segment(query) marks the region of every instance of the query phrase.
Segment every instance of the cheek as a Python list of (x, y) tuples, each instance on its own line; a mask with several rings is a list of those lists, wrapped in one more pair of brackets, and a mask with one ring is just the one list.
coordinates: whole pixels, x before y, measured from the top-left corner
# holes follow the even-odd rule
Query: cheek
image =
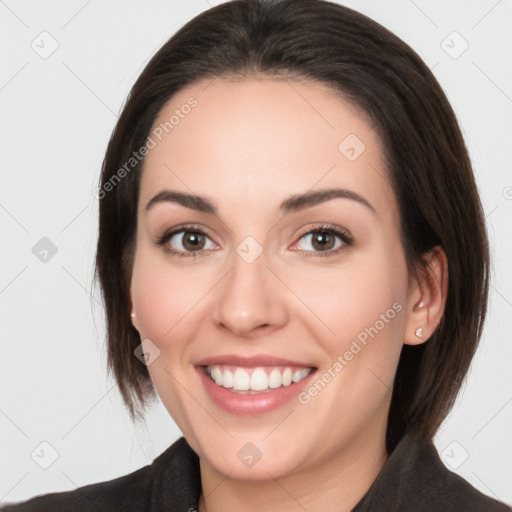
[(165, 259), (169, 256), (156, 254), (151, 250), (141, 250), (136, 256), (133, 269), (131, 289), (133, 305), (137, 316), (139, 331), (142, 337), (151, 339), (158, 345), (163, 343), (165, 339), (176, 338), (176, 332), (195, 323), (190, 320), (199, 313), (200, 309), (201, 298), (205, 296), (209, 288), (208, 282), (200, 278), (192, 266), (186, 267), (174, 267)]
[[(137, 316), (138, 330), (142, 341), (148, 339), (159, 349), (157, 355), (147, 369), (158, 394), (169, 413), (183, 432), (190, 432), (187, 419), (190, 413), (191, 404), (186, 402), (188, 395), (183, 393), (181, 384), (187, 377), (187, 369), (183, 362), (187, 360), (187, 351), (190, 339), (195, 339), (199, 318), (203, 313), (201, 299), (210, 287), (204, 280), (199, 278), (197, 271), (192, 270), (192, 266), (178, 268), (170, 264), (167, 255), (159, 254), (151, 248), (140, 248), (136, 254), (132, 275), (131, 290), (133, 306)], [(156, 350), (149, 343), (149, 351)]]
[(358, 339), (364, 344), (365, 340), (374, 338), (378, 335), (379, 339), (386, 338), (391, 343), (400, 338), (396, 334), (401, 331), (405, 307), (403, 299), (406, 286), (406, 274), (405, 263), (399, 255), (386, 254), (386, 248), (381, 247), (379, 252), (360, 253), (352, 259), (345, 261), (340, 267), (328, 272), (318, 272), (313, 279), (299, 279), (300, 286), (297, 292), (314, 315), (315, 338), (322, 340), (327, 351), (332, 356), (348, 349), (352, 340)]

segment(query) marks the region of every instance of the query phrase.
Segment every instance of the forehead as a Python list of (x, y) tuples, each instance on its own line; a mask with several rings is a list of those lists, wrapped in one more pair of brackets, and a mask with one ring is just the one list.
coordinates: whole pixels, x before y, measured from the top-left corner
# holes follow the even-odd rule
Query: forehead
[(285, 196), (318, 188), (341, 187), (350, 189), (364, 196), (379, 210), (395, 215), (394, 195), (390, 187), (379, 137), (368, 119), (338, 93), (325, 85), (310, 81), (253, 78), (240, 80), (216, 78), (194, 84), (180, 91), (161, 109), (150, 134), (156, 146), (146, 155), (141, 185), (140, 202), (143, 206), (153, 195), (166, 188), (218, 199), (219, 206), (230, 204), (237, 207), (260, 206), (277, 207)]

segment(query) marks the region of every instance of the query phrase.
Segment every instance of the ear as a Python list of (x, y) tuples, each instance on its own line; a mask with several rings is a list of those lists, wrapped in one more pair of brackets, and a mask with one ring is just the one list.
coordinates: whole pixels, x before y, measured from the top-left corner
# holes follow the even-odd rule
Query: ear
[(132, 324), (137, 331), (138, 329), (137, 320), (136, 315), (132, 307), (131, 316), (131, 320)]
[(137, 319), (135, 311), (133, 305), (131, 289), (130, 290), (129, 295), (131, 314), (131, 322), (134, 327), (134, 328), (138, 330)]
[(440, 246), (436, 246), (424, 255), (425, 264), (417, 269), (417, 276), (410, 276), (409, 291), (407, 303), (407, 317), (404, 335), (404, 343), (410, 345), (417, 345), (425, 342), (430, 338), (439, 324), (444, 312), (448, 288), (448, 266), (446, 254)]

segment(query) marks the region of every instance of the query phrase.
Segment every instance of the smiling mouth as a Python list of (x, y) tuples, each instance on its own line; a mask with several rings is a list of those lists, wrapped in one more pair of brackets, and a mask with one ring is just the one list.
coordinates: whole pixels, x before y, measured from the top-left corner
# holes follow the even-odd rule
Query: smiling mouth
[(228, 390), (238, 394), (254, 394), (267, 393), (279, 388), (290, 386), (304, 379), (315, 369), (314, 367), (296, 368), (289, 366), (261, 366), (252, 368), (229, 365), (209, 365), (204, 367), (206, 373), (215, 384)]

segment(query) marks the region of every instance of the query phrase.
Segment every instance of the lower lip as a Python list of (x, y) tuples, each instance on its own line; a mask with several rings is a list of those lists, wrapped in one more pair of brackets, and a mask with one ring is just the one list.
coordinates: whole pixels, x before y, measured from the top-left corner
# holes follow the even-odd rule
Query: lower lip
[(293, 383), (288, 386), (282, 386), (278, 388), (256, 394), (242, 393), (234, 392), (216, 384), (206, 373), (205, 367), (196, 367), (206, 391), (214, 403), (226, 411), (236, 415), (255, 416), (275, 410), (297, 397), (300, 392), (306, 387), (312, 376), (316, 372), (313, 368), (308, 375), (299, 382)]

